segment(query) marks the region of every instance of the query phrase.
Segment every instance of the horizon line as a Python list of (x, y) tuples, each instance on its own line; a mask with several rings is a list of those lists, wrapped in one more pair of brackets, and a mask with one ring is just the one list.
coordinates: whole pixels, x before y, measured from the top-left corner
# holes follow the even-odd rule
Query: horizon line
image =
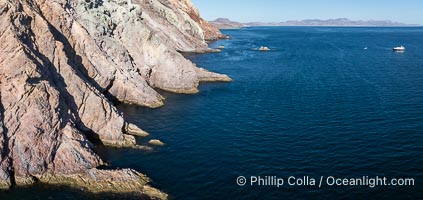
[(405, 25), (416, 26), (423, 26), (423, 24), (418, 23), (420, 24), (409, 23), (397, 21), (390, 20), (384, 19), (353, 19), (345, 17), (327, 18), (313, 18), (297, 19), (293, 19), (278, 21), (271, 21), (273, 22), (265, 21), (247, 21), (249, 22), (241, 21), (233, 21), (233, 19), (226, 17), (218, 17), (218, 18), (210, 20), (211, 19), (207, 19), (207, 21), (214, 21), (218, 19), (227, 19), (233, 22), (244, 23), (242, 24), (249, 23), (281, 23), (291, 21), (296, 21), (315, 20), (329, 20), (346, 19), (350, 21), (361, 21), (365, 22), (374, 21), (378, 21), (382, 22), (383, 21), (387, 21), (395, 23), (400, 23)]

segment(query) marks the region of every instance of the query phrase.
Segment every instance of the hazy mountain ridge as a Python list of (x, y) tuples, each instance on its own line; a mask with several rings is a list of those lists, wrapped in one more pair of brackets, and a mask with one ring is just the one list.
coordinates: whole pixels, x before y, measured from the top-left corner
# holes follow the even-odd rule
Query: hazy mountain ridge
[(208, 23), (210, 23), (214, 26), (220, 29), (232, 29), (241, 28), (246, 26), (248, 26), (244, 24), (239, 22), (232, 21), (226, 18), (219, 18), (217, 19)]
[(408, 24), (399, 22), (395, 22), (390, 20), (353, 20), (346, 18), (328, 19), (324, 20), (318, 19), (294, 20), (285, 21), (281, 22), (253, 22), (243, 23), (232, 21), (228, 19), (224, 18), (220, 18), (209, 22), (220, 29), (237, 28), (247, 27), (252, 26), (361, 26), (366, 27), (364, 26), (393, 27), (401, 27), (418, 26), (422, 26), (417, 24)]

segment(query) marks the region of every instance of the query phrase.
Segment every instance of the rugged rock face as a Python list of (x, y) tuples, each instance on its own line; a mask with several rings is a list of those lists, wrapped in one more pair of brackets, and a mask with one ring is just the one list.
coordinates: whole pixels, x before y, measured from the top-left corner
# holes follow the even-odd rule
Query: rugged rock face
[(201, 17), (198, 10), (195, 7), (192, 3), (191, 0), (160, 0), (164, 2), (169, 2), (173, 4), (173, 7), (179, 8), (182, 12), (186, 13), (193, 21), (197, 22), (199, 26), (200, 26), (204, 33), (204, 39), (209, 41), (211, 40), (224, 39), (227, 37), (221, 33), (219, 29), (212, 25)]
[(163, 106), (163, 98), (155, 88), (181, 93), (194, 93), (198, 91), (197, 87), (200, 81), (230, 81), (229, 77), (211, 72), (197, 67), (177, 52), (204, 52), (209, 50), (204, 40), (210, 36), (205, 34), (203, 21), (190, 1), (162, 0), (47, 0), (0, 0), (0, 118), (0, 188), (9, 187), (14, 184), (25, 185), (41, 182), (79, 185), (95, 192), (104, 191), (139, 191), (153, 198), (166, 199), (166, 194), (148, 186), (148, 178), (132, 170), (120, 170), (112, 171), (95, 169), (104, 163), (92, 150), (93, 142), (122, 147), (136, 146), (134, 135), (143, 136), (148, 135), (135, 125), (125, 122), (121, 114), (113, 105), (114, 101), (152, 107)]

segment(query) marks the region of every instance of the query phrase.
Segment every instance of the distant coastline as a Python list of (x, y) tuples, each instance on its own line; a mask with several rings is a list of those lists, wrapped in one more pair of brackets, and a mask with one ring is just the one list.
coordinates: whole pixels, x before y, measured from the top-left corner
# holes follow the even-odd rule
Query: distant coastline
[(347, 18), (329, 19), (325, 20), (317, 19), (295, 20), (286, 21), (282, 22), (252, 22), (244, 23), (233, 21), (229, 19), (225, 18), (219, 18), (213, 21), (210, 21), (211, 24), (220, 29), (236, 29), (248, 27), (253, 27), (276, 26), (316, 26), (339, 27), (422, 27), (422, 25), (416, 24), (408, 24), (386, 20), (351, 20)]

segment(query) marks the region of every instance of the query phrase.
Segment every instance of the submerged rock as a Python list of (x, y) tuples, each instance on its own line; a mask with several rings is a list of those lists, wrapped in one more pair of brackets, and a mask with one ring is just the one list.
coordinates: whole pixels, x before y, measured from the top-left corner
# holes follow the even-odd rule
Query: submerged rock
[(141, 145), (137, 145), (132, 148), (135, 149), (146, 151), (153, 151), (154, 149), (152, 147), (148, 146)]
[(179, 52), (194, 51), (202, 52), (208, 50), (205, 39), (218, 37), (222, 34), (212, 28), (200, 18), (198, 12), (189, 0), (180, 1), (172, 0), (152, 0), (148, 1), (108, 0), (103, 1), (91, 0), (82, 1), (74, 0), (0, 0), (0, 141), (0, 188), (6, 188), (14, 185), (28, 185), (37, 182), (77, 185), (94, 192), (107, 191), (121, 192), (140, 191), (154, 198), (165, 199), (167, 195), (147, 185), (150, 180), (143, 175), (132, 170), (96, 170), (105, 163), (93, 150), (93, 143), (122, 147), (133, 147), (137, 144), (133, 135), (144, 136), (149, 135), (133, 124), (128, 124), (114, 105), (114, 101), (156, 108), (163, 105), (165, 99), (155, 90), (156, 88), (179, 93), (196, 93), (199, 81), (230, 81), (229, 77), (198, 68), (191, 62), (183, 57)]

